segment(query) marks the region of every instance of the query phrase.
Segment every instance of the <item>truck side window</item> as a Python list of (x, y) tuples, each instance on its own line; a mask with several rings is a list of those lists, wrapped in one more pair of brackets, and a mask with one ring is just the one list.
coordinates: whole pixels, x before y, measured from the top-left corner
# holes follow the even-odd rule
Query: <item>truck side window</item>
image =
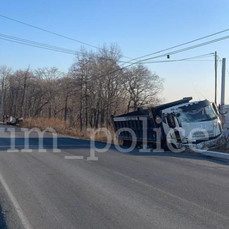
[(162, 120), (165, 124), (166, 122), (167, 124), (166, 117), (164, 114)]
[(217, 108), (215, 104), (216, 103), (212, 103), (212, 106), (216, 114), (219, 115), (219, 113)]
[(170, 128), (175, 128), (176, 126), (175, 122), (174, 117), (172, 114), (168, 114), (167, 117), (168, 124)]

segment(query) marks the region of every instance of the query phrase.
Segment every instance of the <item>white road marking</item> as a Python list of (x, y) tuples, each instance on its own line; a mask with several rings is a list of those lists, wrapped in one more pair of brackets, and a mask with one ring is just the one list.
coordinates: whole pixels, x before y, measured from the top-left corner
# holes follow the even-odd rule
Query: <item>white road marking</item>
[(20, 219), (22, 224), (25, 229), (32, 229), (32, 227), (22, 210), (18, 202), (11, 191), (5, 180), (1, 174), (0, 175), (0, 182), (3, 186), (8, 195), (8, 196), (14, 207)]
[(68, 160), (74, 159), (77, 160), (81, 160), (85, 158), (82, 156), (65, 156), (64, 158)]

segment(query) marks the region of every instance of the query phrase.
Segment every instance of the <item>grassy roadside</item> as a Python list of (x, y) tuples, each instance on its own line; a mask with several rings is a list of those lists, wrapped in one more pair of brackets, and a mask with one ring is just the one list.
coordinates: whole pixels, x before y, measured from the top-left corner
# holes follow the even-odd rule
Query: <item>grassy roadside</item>
[[(20, 127), (32, 129), (30, 128), (39, 128), (40, 130), (44, 130), (49, 127), (53, 128), (58, 134), (62, 134), (68, 136), (75, 137), (81, 139), (90, 140), (90, 131), (85, 130), (87, 129), (81, 131), (80, 128), (71, 127), (68, 121), (64, 121), (56, 118), (44, 118), (41, 117), (37, 118), (29, 118), (24, 120), (20, 125)], [(98, 131), (95, 136), (95, 140), (98, 141), (107, 142), (107, 138), (106, 134), (102, 131)], [(109, 129), (113, 139), (114, 134), (113, 130)]]
[(227, 137), (225, 136), (219, 145), (219, 146), (214, 147), (209, 151), (213, 151), (225, 153), (229, 153), (229, 137)]
[(224, 146), (213, 148), (212, 147), (211, 151), (215, 151), (225, 153), (229, 153), (229, 146), (227, 145), (228, 146)]

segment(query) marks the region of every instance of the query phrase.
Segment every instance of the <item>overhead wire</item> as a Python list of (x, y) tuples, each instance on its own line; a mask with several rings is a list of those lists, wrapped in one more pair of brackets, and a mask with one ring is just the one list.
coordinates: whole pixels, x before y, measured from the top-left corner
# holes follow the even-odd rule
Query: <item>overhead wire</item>
[[(20, 44), (26, 45), (34, 47), (41, 48), (53, 51), (76, 55), (76, 51), (60, 47), (46, 44), (25, 39), (0, 33), (0, 39), (13, 42)], [(148, 62), (144, 62), (144, 64), (149, 63), (158, 63), (173, 62), (184, 61), (188, 60), (193, 61), (211, 61), (209, 60), (193, 60), (193, 59), (210, 56), (214, 54), (215, 53), (207, 53), (209, 54), (197, 55), (199, 56), (194, 56), (187, 58), (171, 60), (165, 60)], [(108, 58), (103, 58), (106, 59), (110, 59)]]
[[(0, 39), (6, 40), (12, 42), (18, 43), (20, 44), (32, 46), (34, 47), (47, 49), (52, 51), (56, 51), (64, 53), (76, 55), (76, 51), (56, 46), (49, 45), (42, 43), (24, 39), (4, 34), (0, 34)], [(124, 69), (135, 64), (140, 64), (140, 63), (144, 64), (147, 63), (146, 61), (154, 59), (161, 57), (178, 53), (188, 50), (206, 45), (223, 40), (224, 39), (228, 39), (229, 37), (229, 36), (225, 36), (220, 38), (209, 41), (192, 46), (181, 49), (168, 53), (153, 57), (137, 61), (126, 66), (122, 67), (116, 70), (119, 71), (120, 69)], [(185, 58), (184, 59), (165, 61), (156, 61), (159, 62), (170, 62), (181, 61), (185, 60)], [(189, 58), (190, 59), (194, 57)]]
[[(17, 23), (19, 23), (25, 26), (27, 26), (41, 31), (54, 35), (70, 40), (81, 44), (84, 45), (100, 50), (103, 49), (99, 47), (77, 39), (61, 34), (47, 29), (41, 28), (43, 27), (36, 26), (26, 22), (16, 19), (0, 14), (0, 17), (4, 18), (8, 20), (13, 21)], [(128, 58), (126, 59), (131, 59), (133, 58), (129, 57), (123, 55), (123, 57)]]
[(68, 49), (61, 47), (50, 45), (44, 43), (36, 42), (31, 40), (23, 39), (18, 37), (6, 35), (7, 34), (1, 34), (0, 32), (0, 39), (12, 42), (29, 46), (34, 47), (45, 49), (58, 52), (74, 55), (77, 53), (75, 50)]
[[(196, 58), (205, 57), (209, 55), (213, 55), (215, 53), (208, 53), (206, 54), (195, 56), (185, 58), (176, 60), (174, 61), (182, 61)], [(129, 67), (130, 66), (126, 66), (124, 67), (120, 67), (117, 69), (109, 72), (105, 74), (100, 75), (97, 77), (103, 77), (107, 75), (115, 73), (119, 71), (121, 71)], [(162, 61), (157, 61), (151, 63), (160, 63), (171, 62), (173, 61), (160, 60)], [(145, 64), (144, 62), (143, 64)], [(131, 65), (133, 65), (132, 63)]]
[[(102, 49), (100, 47), (93, 45), (89, 43), (85, 42), (79, 40), (62, 34), (37, 26), (31, 24), (11, 17), (0, 14), (0, 17), (19, 23), (32, 28), (37, 29), (41, 31), (55, 35), (63, 38), (77, 42), (90, 47), (98, 49)], [(205, 39), (216, 35), (224, 33), (229, 31), (229, 28), (204, 36), (187, 42), (186, 42), (167, 48), (151, 53), (141, 56), (135, 58), (131, 58), (126, 56), (122, 56), (129, 59), (131, 59), (131, 61), (143, 58), (164, 52), (169, 50), (183, 46), (189, 44)], [(130, 62), (125, 62), (128, 63)]]
[[(131, 61), (143, 58), (154, 55), (167, 51), (183, 46), (199, 41), (210, 37), (218, 35), (222, 33), (228, 32), (229, 31), (229, 27), (228, 29), (222, 30), (205, 36), (186, 42), (173, 46), (167, 48), (151, 53), (137, 57), (132, 59)], [(128, 62), (129, 61), (125, 62), (128, 63)]]
[[(76, 51), (74, 50), (67, 49), (60, 47), (46, 44), (29, 40), (24, 39), (7, 35), (4, 34), (0, 34), (0, 39), (20, 44), (27, 45), (39, 48), (42, 48), (54, 51), (76, 55)], [(183, 52), (213, 43), (221, 41), (229, 38), (229, 36), (225, 36), (219, 38), (208, 41), (194, 45), (163, 54), (148, 58), (139, 60), (131, 63), (129, 64), (130, 65), (124, 66), (113, 71), (111, 73), (107, 73), (107, 74), (111, 74), (114, 72), (125, 69), (133, 65), (139, 64), (143, 64), (147, 63), (146, 61), (159, 58), (161, 57), (170, 56), (179, 53)], [(228, 30), (224, 30), (210, 35), (193, 40), (179, 45), (177, 45), (167, 49), (161, 50), (154, 53), (159, 53), (165, 50), (171, 49), (175, 47), (179, 47), (185, 44), (191, 43), (195, 41), (203, 39), (217, 34), (222, 33), (229, 30), (228, 28)], [(159, 62), (168, 62), (183, 61), (183, 59), (179, 59), (181, 60), (160, 61), (156, 61)], [(4, 16), (2, 15), (0, 15), (0, 16)]]
[[(41, 27), (33, 25), (29, 23), (10, 17), (0, 14), (0, 17), (16, 22), (22, 24), (26, 26), (32, 27), (32, 28), (40, 30), (44, 32), (48, 33), (64, 38), (89, 46), (97, 49), (101, 49), (100, 47), (84, 42), (73, 38), (56, 32), (50, 31), (52, 30), (45, 29)], [(180, 44), (164, 49), (148, 54), (134, 58), (126, 57), (127, 58), (131, 59), (131, 61), (143, 58), (149, 56), (153, 55), (166, 51), (179, 47), (205, 39), (219, 34), (224, 33), (229, 31), (229, 29), (225, 29), (202, 37), (186, 42)], [(126, 63), (128, 63), (127, 61)]]
[(196, 49), (196, 48), (208, 45), (214, 43), (224, 40), (229, 39), (229, 35), (222, 37), (208, 41), (204, 42), (194, 45), (184, 48), (176, 50), (172, 52), (170, 52), (163, 54), (148, 58), (144, 59), (142, 59), (138, 61), (131, 63), (130, 64), (123, 67), (124, 69), (133, 65), (142, 63), (143, 65), (144, 63), (144, 62), (149, 60), (156, 59), (161, 57), (165, 57), (170, 56), (175, 54), (184, 52), (189, 50)]
[(159, 63), (172, 62), (187, 61), (214, 61), (212, 60), (194, 60), (202, 57), (211, 57), (211, 56), (215, 54), (213, 53), (207, 53), (209, 54), (205, 54), (196, 56), (194, 56), (186, 58), (179, 59), (169, 60), (154, 61), (150, 62), (151, 61), (147, 62), (144, 62), (144, 64), (153, 63)]

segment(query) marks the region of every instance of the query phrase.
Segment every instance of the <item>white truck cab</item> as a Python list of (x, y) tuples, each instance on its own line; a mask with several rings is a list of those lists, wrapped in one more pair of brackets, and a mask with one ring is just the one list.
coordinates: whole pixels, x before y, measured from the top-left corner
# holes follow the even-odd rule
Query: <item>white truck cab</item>
[(207, 100), (203, 100), (205, 101), (189, 102), (170, 107), (162, 110), (162, 123), (165, 135), (170, 136), (170, 142), (178, 148), (182, 145), (195, 144), (199, 145), (199, 148), (201, 148), (205, 145), (210, 147), (216, 144), (216, 142), (221, 138), (222, 134), (222, 130), (221, 123), (218, 110), (214, 103), (211, 103)]

